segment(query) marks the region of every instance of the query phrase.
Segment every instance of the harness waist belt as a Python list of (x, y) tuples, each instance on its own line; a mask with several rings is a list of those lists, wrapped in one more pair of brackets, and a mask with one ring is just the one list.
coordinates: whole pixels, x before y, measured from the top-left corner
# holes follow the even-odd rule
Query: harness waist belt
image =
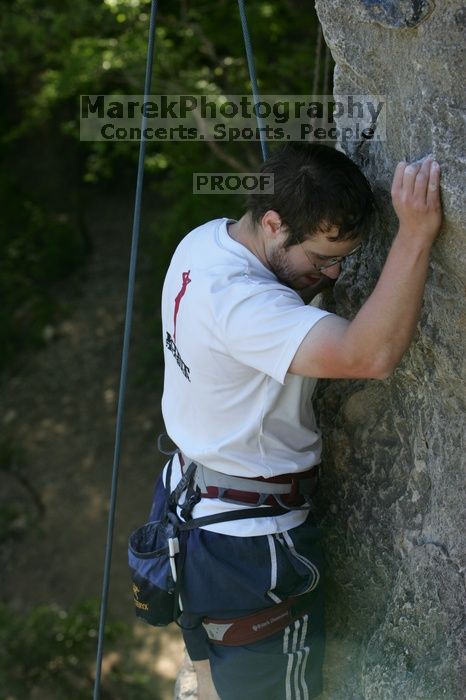
[(214, 498), (233, 503), (241, 503), (255, 506), (280, 504), (286, 507), (301, 506), (315, 492), (318, 478), (318, 469), (317, 465), (303, 472), (291, 474), (284, 474), (268, 478), (262, 477), (248, 478), (229, 475), (209, 468), (181, 454), (182, 464), (189, 464), (193, 462), (196, 466), (193, 485), (200, 491), (201, 498)]
[(311, 593), (295, 596), (264, 610), (239, 618), (229, 619), (222, 619), (204, 618), (202, 624), (211, 642), (225, 646), (241, 646), (262, 640), (284, 629), (304, 614), (308, 608)]

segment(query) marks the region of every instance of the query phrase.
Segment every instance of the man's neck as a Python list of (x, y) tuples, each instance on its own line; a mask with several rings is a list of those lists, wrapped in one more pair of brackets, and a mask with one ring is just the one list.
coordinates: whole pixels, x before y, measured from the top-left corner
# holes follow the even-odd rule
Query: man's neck
[(231, 238), (245, 247), (257, 257), (264, 265), (270, 269), (265, 253), (265, 249), (260, 235), (260, 231), (256, 230), (252, 221), (250, 214), (246, 213), (238, 221), (227, 225), (227, 229), (228, 233)]

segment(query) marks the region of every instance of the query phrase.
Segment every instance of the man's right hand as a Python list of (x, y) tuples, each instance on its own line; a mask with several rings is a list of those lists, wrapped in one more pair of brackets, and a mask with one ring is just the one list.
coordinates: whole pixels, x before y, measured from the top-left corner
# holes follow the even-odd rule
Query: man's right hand
[(405, 236), (413, 242), (422, 245), (432, 245), (440, 230), (442, 215), (440, 197), (440, 166), (430, 155), (420, 161), (410, 164), (403, 162), (398, 163), (394, 175), (391, 191), (393, 206), (398, 217), (400, 225), (399, 235)]

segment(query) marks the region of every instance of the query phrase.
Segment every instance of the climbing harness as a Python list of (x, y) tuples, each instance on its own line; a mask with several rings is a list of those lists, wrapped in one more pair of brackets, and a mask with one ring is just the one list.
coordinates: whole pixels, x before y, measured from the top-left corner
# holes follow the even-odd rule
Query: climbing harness
[[(129, 564), (133, 585), (133, 598), (136, 616), (154, 626), (164, 626), (174, 621), (180, 625), (179, 616), (183, 608), (179, 593), (182, 573), (186, 554), (186, 541), (189, 531), (195, 528), (216, 523), (254, 517), (266, 517), (282, 515), (289, 510), (278, 505), (244, 509), (192, 519), (191, 513), (194, 506), (200, 499), (198, 488), (194, 486), (194, 475), (198, 467), (197, 463), (189, 462), (178, 485), (171, 491), (171, 471), (175, 452), (171, 457), (165, 471), (165, 488), (168, 495), (160, 520), (149, 522), (135, 530), (129, 538), (128, 553)], [(179, 507), (183, 494), (185, 495), (183, 506)], [(196, 493), (196, 498), (191, 498), (190, 493)], [(179, 508), (181, 518), (177, 513)]]
[[(198, 462), (190, 462), (196, 465), (193, 480), (194, 488), (198, 490), (199, 498), (214, 498), (228, 503), (258, 506), (267, 505), (276, 505), (289, 510), (306, 509), (310, 508), (310, 499), (316, 490), (318, 477), (318, 466), (313, 467), (307, 471), (294, 474), (285, 474), (268, 478), (259, 477), (253, 478), (236, 477), (206, 467)], [(189, 464), (190, 460), (181, 454), (181, 464)]]
[[(291, 510), (310, 509), (309, 497), (315, 490), (317, 475), (313, 469), (300, 474), (264, 479), (251, 479), (230, 476), (207, 468), (198, 462), (187, 459), (179, 450), (173, 450), (165, 472), (165, 488), (167, 495), (163, 512), (159, 520), (148, 522), (134, 531), (129, 539), (128, 556), (133, 586), (133, 598), (136, 616), (154, 626), (165, 626), (174, 621), (183, 628), (181, 615), (183, 608), (180, 592), (182, 574), (186, 556), (187, 537), (190, 531), (198, 527), (242, 519), (258, 518), (282, 515)], [(203, 617), (202, 624), (211, 642), (227, 646), (245, 645), (261, 640), (282, 630), (301, 616), (308, 606), (312, 595), (312, 589), (301, 595), (291, 597), (270, 607), (245, 616), (226, 620)], [(193, 507), (213, 489), (222, 494), (235, 493), (235, 499), (220, 495), (220, 499), (228, 502), (249, 504), (247, 508), (192, 519)], [(178, 456), (182, 470), (182, 476), (175, 489), (171, 490), (172, 468), (174, 457)], [(286, 495), (296, 500), (285, 502)], [(245, 487), (249, 491), (239, 491)], [(218, 493), (209, 497), (219, 497)], [(306, 505), (301, 505), (304, 497)]]

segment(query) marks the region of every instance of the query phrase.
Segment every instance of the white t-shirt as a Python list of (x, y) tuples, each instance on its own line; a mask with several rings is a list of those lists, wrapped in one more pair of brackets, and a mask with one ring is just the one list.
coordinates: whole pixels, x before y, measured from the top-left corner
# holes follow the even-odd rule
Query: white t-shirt
[[(178, 244), (165, 279), (162, 297), (162, 315), (165, 363), (165, 373), (162, 409), (167, 433), (184, 454), (214, 470), (242, 477), (270, 476), (303, 471), (320, 462), (321, 437), (315, 422), (311, 399), (316, 380), (286, 373), (297, 350), (308, 331), (329, 312), (305, 304), (296, 292), (281, 283), (276, 277), (252, 252), (229, 236), (226, 225), (233, 220), (225, 218), (208, 222), (192, 231)], [(308, 511), (292, 511), (281, 516), (241, 520), (206, 526), (212, 531), (241, 536), (270, 534), (299, 526), (305, 519)], [(193, 518), (248, 506), (225, 503), (217, 499), (202, 499), (193, 512)], [(181, 476), (179, 461), (176, 457), (173, 467), (172, 487)]]

